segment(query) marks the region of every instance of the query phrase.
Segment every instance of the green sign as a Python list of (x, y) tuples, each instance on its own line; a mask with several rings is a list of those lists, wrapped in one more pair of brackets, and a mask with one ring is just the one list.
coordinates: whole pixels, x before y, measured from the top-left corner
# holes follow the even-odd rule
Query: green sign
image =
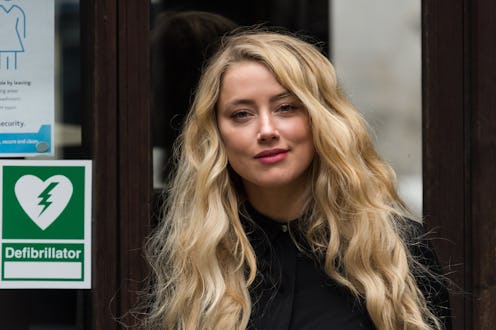
[(90, 288), (91, 226), (91, 161), (21, 161), (0, 161), (0, 170), (1, 196), (0, 200), (1, 224), (1, 266), (0, 288)]

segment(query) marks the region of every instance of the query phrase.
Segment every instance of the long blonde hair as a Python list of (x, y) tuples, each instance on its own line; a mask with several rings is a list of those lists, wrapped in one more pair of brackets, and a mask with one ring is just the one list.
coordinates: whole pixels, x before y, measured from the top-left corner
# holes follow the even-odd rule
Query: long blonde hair
[(324, 256), (324, 269), (328, 276), (346, 287), (358, 298), (362, 298), (373, 322), (378, 329), (430, 329), (439, 327), (439, 322), (430, 311), (413, 275), (414, 268), (420, 267), (408, 251), (405, 241), (407, 211), (396, 192), (394, 172), (377, 154), (370, 139), (365, 121), (343, 95), (338, 85), (333, 66), (312, 43), (286, 33), (277, 33), (256, 29), (237, 33), (225, 38), (219, 50), (206, 67), (199, 84), (194, 102), (177, 145), (178, 157), (174, 176), (166, 192), (167, 198), (161, 223), (148, 242), (147, 253), (154, 275), (153, 293), (146, 325), (151, 328), (180, 329), (245, 329), (252, 311), (248, 289), (254, 280), (257, 269), (256, 257), (241, 224), (239, 213), (244, 193), (233, 180), (217, 126), (215, 111), (223, 76), (233, 63), (249, 60), (263, 64), (272, 72), (280, 84), (300, 99), (308, 111), (317, 156), (312, 164), (311, 197), (304, 233), (314, 253)]

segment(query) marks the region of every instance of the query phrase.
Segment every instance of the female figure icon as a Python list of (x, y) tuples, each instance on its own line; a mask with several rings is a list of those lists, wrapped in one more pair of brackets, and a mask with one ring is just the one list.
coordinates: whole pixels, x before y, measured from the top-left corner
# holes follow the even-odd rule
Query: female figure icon
[[(18, 66), (18, 61), (17, 54), (25, 51), (23, 41), (26, 37), (26, 20), (24, 10), (16, 4), (10, 6), (7, 4), (12, 0), (4, 0), (0, 2), (0, 70), (7, 70), (12, 69), (17, 70)], [(2, 2), (8, 3), (6, 4), (2, 4)]]

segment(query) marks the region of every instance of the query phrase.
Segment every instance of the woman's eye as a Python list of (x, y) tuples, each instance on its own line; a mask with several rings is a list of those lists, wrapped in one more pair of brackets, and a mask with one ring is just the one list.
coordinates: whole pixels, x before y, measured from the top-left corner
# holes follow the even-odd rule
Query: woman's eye
[(297, 107), (291, 104), (283, 104), (278, 107), (278, 111), (283, 112), (288, 112), (296, 109)]
[(241, 120), (249, 117), (250, 115), (251, 114), (247, 111), (236, 111), (238, 112), (234, 112), (230, 117), (235, 120)]

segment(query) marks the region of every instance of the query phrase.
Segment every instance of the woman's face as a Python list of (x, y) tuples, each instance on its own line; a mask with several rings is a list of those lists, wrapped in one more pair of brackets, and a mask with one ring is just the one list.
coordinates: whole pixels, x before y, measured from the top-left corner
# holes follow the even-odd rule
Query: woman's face
[(224, 76), (217, 105), (217, 117), (218, 125), (230, 165), (241, 178), (247, 191), (255, 192), (259, 189), (275, 188), (304, 189), (307, 183), (306, 174), (315, 154), (307, 110), (297, 97), (293, 95), (280, 85), (273, 75), (265, 66), (253, 61), (244, 61), (235, 64), (228, 69)]

